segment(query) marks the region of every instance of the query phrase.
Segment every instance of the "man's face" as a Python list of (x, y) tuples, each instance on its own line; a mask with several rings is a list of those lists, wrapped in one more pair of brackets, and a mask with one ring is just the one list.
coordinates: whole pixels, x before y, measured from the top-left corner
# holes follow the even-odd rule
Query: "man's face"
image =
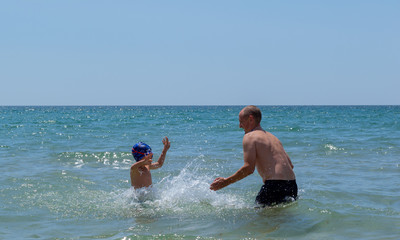
[(252, 130), (251, 121), (251, 116), (247, 116), (247, 117), (241, 112), (240, 111), (239, 118), (239, 127), (243, 129), (245, 132), (246, 133), (251, 131)]

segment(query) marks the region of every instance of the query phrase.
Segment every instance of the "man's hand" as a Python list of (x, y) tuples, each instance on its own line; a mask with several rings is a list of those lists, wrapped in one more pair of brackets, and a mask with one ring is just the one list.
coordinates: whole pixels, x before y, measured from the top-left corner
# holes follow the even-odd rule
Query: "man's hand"
[(225, 187), (229, 184), (226, 178), (225, 178), (220, 177), (216, 178), (210, 186), (210, 189), (216, 191)]

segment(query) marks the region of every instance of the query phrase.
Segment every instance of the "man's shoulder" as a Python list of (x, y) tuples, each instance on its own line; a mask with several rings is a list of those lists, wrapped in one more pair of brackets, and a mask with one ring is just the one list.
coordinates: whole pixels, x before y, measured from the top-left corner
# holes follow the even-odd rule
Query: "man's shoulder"
[(243, 139), (243, 144), (253, 144), (257, 145), (259, 144), (268, 145), (272, 142), (271, 139), (272, 135), (268, 132), (263, 130), (258, 130), (260, 131), (256, 131), (250, 132), (246, 134), (245, 135)]
[(259, 131), (254, 131), (246, 133), (243, 137), (243, 142), (246, 143), (255, 143), (260, 137), (260, 133), (257, 132)]
[(268, 137), (269, 133), (267, 131), (261, 130), (257, 130), (249, 132), (244, 135), (244, 138), (248, 139), (252, 139), (263, 138)]

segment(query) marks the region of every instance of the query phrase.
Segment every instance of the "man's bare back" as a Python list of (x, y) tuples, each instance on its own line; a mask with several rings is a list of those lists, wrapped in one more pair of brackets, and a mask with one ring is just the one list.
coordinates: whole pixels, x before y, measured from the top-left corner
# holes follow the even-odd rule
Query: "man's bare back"
[(261, 129), (256, 130), (256, 129), (246, 134), (243, 139), (244, 144), (246, 144), (245, 141), (255, 145), (256, 153), (256, 167), (259, 174), (265, 183), (266, 180), (295, 180), (295, 175), (293, 170), (293, 165), (289, 157), (285, 151), (283, 147), (281, 142), (271, 133), (267, 132), (260, 128)]

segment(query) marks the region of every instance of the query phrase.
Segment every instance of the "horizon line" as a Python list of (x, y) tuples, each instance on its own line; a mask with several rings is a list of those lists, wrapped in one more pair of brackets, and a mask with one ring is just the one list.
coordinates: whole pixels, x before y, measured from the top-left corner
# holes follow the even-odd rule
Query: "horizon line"
[(213, 106), (211, 107), (226, 106), (246, 106), (250, 105), (261, 106), (400, 106), (400, 104), (192, 104), (194, 105), (186, 104), (168, 104), (164, 105), (152, 104), (148, 105), (144, 104), (131, 105), (127, 104), (116, 105), (112, 104), (97, 104), (69, 105), (1, 105), (0, 103), (0, 107), (186, 107), (184, 106), (191, 107), (197, 106), (200, 107), (206, 107)]

